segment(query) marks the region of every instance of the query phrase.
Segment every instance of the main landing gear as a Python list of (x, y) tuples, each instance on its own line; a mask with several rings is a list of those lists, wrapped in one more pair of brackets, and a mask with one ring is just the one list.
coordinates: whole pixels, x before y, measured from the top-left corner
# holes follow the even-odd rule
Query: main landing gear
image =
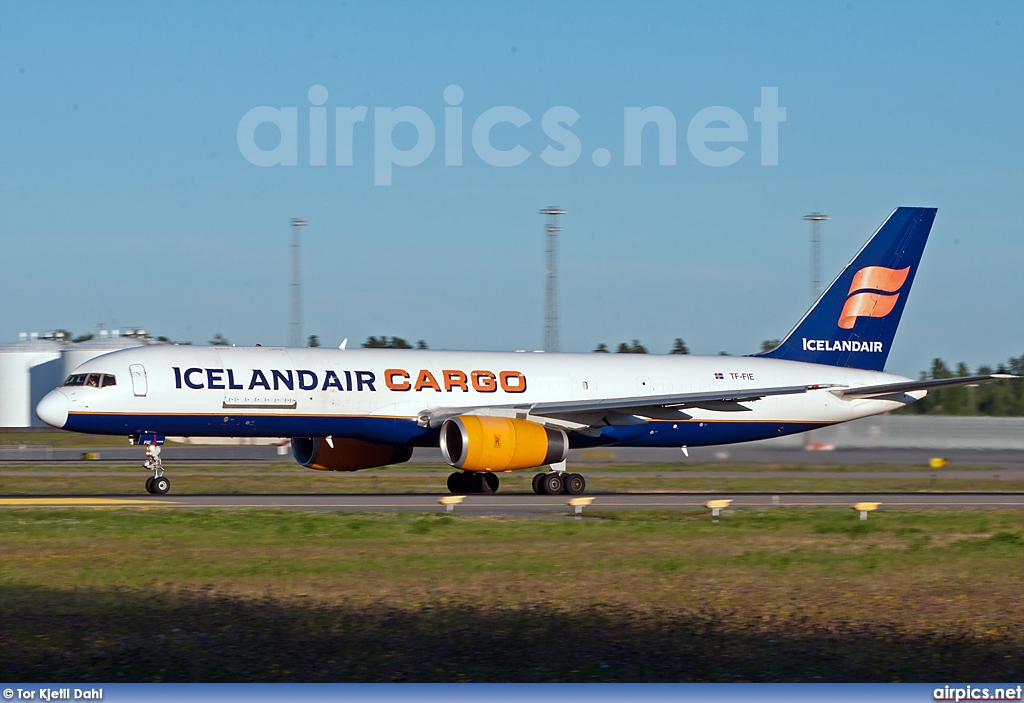
[(494, 473), (482, 471), (476, 472), (463, 471), (450, 474), (447, 481), (447, 487), (452, 494), (472, 494), (476, 493), (489, 494), (496, 493), (500, 483), (499, 479)]
[(143, 444), (146, 448), (146, 459), (142, 466), (147, 470), (153, 471), (154, 475), (146, 480), (145, 486), (148, 493), (156, 495), (163, 495), (168, 493), (170, 488), (170, 481), (164, 474), (161, 456), (161, 446), (164, 442), (164, 436), (148, 434), (129, 437), (130, 444)]
[(559, 494), (580, 495), (585, 491), (586, 485), (585, 479), (581, 474), (555, 471), (544, 473), (539, 473), (534, 476), (532, 483), (533, 491), (538, 494), (545, 495), (555, 495)]
[[(577, 495), (584, 493), (586, 486), (585, 478), (580, 474), (566, 472), (552, 471), (535, 475), (532, 482), (533, 491), (538, 494), (545, 495), (556, 495), (560, 494)], [(448, 490), (454, 494), (492, 494), (497, 492), (499, 487), (499, 477), (493, 473), (484, 471), (463, 471), (450, 474), (447, 481)]]

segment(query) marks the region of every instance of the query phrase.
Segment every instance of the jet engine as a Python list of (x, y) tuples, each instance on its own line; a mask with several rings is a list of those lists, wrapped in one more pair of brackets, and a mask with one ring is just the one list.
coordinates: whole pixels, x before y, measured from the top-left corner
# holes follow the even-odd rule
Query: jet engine
[(569, 446), (567, 435), (563, 430), (544, 426), (530, 421), (500, 417), (465, 415), (446, 420), (441, 427), (440, 447), (445, 460), (454, 467), (471, 471), (503, 471), (532, 468), (562, 461), (566, 458)]
[(293, 455), (296, 461), (307, 468), (332, 471), (351, 471), (405, 462), (411, 458), (412, 448), (407, 446), (384, 444), (377, 444), (349, 438), (334, 438), (329, 444), (326, 438), (292, 438), (291, 442)]

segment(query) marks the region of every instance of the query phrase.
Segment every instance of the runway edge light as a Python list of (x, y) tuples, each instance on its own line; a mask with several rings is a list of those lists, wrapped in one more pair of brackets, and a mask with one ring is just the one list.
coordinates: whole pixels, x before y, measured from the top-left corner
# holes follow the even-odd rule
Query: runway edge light
[(445, 511), (450, 513), (454, 511), (455, 506), (462, 503), (465, 497), (464, 495), (452, 495), (448, 496), (442, 496), (437, 502), (445, 507)]
[(880, 504), (879, 502), (858, 502), (852, 506), (852, 509), (859, 512), (859, 519), (863, 521), (867, 519), (867, 512), (877, 510)]
[(594, 499), (593, 497), (575, 497), (567, 501), (567, 505), (568, 505), (574, 508), (575, 519), (581, 519), (582, 515), (583, 507), (591, 505)]
[(712, 523), (718, 523), (721, 510), (729, 507), (729, 506), (733, 501), (730, 499), (719, 499), (717, 500), (710, 500), (705, 503), (705, 507), (711, 511), (712, 519)]

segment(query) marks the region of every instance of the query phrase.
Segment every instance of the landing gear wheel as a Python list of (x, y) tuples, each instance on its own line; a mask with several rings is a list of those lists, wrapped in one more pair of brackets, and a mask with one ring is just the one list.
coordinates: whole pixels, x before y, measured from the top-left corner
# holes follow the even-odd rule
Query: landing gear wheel
[(544, 493), (541, 483), (545, 475), (544, 473), (536, 473), (532, 480), (532, 489), (534, 493), (539, 495)]
[(169, 481), (164, 475), (150, 480), (151, 492), (157, 495), (163, 495), (169, 492), (170, 485)]
[(447, 480), (447, 489), (454, 494), (491, 494), (497, 492), (501, 481), (495, 474), (488, 472), (468, 472), (464, 471), (451, 473)]
[(480, 475), (480, 484), (482, 493), (492, 494), (497, 492), (500, 484), (499, 478), (494, 473), (486, 472)]
[[(146, 445), (146, 459), (143, 464), (143, 468), (154, 473), (153, 477), (147, 479), (145, 486), (148, 493), (156, 495), (161, 495), (165, 494), (169, 491), (170, 485), (169, 480), (164, 477), (161, 455), (161, 445), (154, 442)], [(138, 440), (138, 437), (131, 438), (133, 444)]]
[(564, 485), (563, 478), (559, 472), (552, 472), (551, 473), (543, 474), (543, 478), (541, 484), (544, 493), (548, 495), (556, 495), (561, 493)]
[(447, 478), (447, 487), (450, 493), (455, 494), (462, 493), (460, 480), (461, 482), (462, 472), (454, 472)]
[(463, 471), (454, 473), (449, 476), (447, 484), (450, 492), (454, 494), (471, 494), (481, 492), (480, 487), (480, 481), (481, 477), (472, 473)]
[(564, 487), (563, 489), (566, 494), (573, 495), (580, 495), (585, 491), (586, 485), (585, 478), (580, 474), (573, 473), (565, 475)]

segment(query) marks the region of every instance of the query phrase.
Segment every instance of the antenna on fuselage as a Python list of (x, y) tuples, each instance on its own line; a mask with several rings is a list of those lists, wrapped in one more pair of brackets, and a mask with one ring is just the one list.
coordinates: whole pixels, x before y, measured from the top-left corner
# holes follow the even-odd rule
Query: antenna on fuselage
[(349, 338), (344, 338), (342, 342), (339, 346), (340, 351), (341, 350), (345, 350), (347, 345), (348, 339)]

